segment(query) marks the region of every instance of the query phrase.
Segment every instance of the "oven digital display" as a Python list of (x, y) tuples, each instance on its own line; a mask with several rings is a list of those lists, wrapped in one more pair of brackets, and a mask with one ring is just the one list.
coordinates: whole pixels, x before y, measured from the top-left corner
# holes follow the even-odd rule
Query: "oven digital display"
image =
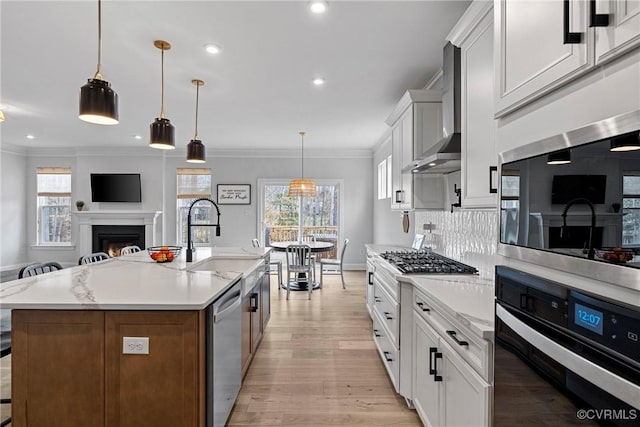
[(600, 335), (603, 335), (603, 312), (575, 303), (575, 309), (574, 322), (575, 324), (591, 331)]

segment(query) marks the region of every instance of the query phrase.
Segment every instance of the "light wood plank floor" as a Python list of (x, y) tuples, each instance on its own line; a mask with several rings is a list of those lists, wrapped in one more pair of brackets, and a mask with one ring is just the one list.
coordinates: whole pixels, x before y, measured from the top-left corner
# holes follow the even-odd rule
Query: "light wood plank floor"
[(272, 276), (272, 315), (265, 334), (246, 377), (228, 424), (234, 426), (422, 426), (416, 412), (407, 408), (405, 401), (395, 392), (375, 347), (371, 330), (372, 324), (365, 305), (365, 272), (346, 272), (346, 290), (342, 289), (339, 276), (326, 276), (324, 289), (314, 291), (310, 302), (306, 292), (292, 292), (289, 301), (285, 299), (286, 291), (277, 291), (275, 276)]

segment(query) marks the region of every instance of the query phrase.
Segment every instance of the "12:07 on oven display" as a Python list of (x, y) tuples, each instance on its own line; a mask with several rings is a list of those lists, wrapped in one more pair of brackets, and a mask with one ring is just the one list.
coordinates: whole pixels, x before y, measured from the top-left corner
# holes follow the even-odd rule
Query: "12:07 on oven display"
[(577, 303), (575, 305), (575, 313), (574, 320), (575, 324), (603, 336), (603, 313)]

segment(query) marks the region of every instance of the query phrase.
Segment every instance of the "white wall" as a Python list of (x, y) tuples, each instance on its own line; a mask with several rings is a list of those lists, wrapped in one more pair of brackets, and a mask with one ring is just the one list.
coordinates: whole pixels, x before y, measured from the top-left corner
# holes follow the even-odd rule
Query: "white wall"
[(15, 147), (11, 147), (4, 144), (0, 150), (1, 183), (0, 190), (0, 266), (10, 266), (21, 263), (26, 257), (26, 242), (24, 238), (26, 231), (26, 164), (27, 160), (25, 154)]
[[(163, 210), (163, 244), (174, 244), (176, 237), (176, 167), (201, 166), (188, 164), (178, 152), (168, 153), (145, 148), (133, 150), (41, 150), (33, 151), (26, 157), (3, 152), (2, 165), (2, 258), (0, 266), (35, 261), (53, 260), (74, 264), (79, 256), (75, 246), (51, 248), (36, 246), (36, 168), (42, 166), (64, 166), (72, 168), (72, 184), (73, 200), (83, 199), (88, 210)], [(221, 207), (221, 236), (213, 241), (216, 246), (248, 246), (257, 233), (257, 179), (262, 178), (282, 178), (288, 180), (300, 174), (300, 160), (298, 152), (294, 150), (287, 152), (235, 152), (217, 156), (215, 152), (209, 153), (208, 162), (202, 166), (211, 168), (213, 177), (213, 197), (215, 201), (217, 184), (252, 184), (252, 204), (247, 206), (226, 205)], [(364, 244), (373, 241), (373, 216), (371, 212), (373, 201), (370, 179), (372, 175), (370, 151), (344, 152), (333, 153), (305, 153), (305, 176), (320, 179), (342, 179), (344, 183), (344, 214), (343, 235), (351, 240), (344, 262), (351, 268), (365, 268)], [(142, 203), (92, 203), (89, 178), (91, 173), (141, 173)], [(73, 218), (73, 240), (77, 235), (77, 224)], [(15, 237), (10, 240), (4, 236)]]

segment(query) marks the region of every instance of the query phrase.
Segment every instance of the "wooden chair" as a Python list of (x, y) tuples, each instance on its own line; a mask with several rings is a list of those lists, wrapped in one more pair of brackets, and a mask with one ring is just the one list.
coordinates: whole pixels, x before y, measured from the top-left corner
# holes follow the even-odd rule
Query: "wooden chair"
[(120, 249), (120, 255), (125, 255), (133, 253), (136, 253), (141, 251), (141, 249), (139, 246), (135, 245), (130, 245), (132, 246), (126, 246)]
[[(278, 278), (278, 291), (280, 291), (281, 286), (284, 286), (282, 279), (282, 261), (278, 260), (270, 260), (269, 265), (269, 274), (272, 275), (277, 274)], [(255, 238), (252, 241), (252, 247), (256, 248), (260, 247), (259, 239)]]
[(80, 257), (79, 261), (79, 265), (89, 264), (100, 261), (105, 260), (110, 258), (108, 254), (104, 252), (98, 252), (90, 254)]
[(63, 269), (62, 265), (56, 262), (47, 262), (43, 263), (35, 263), (28, 265), (24, 267), (19, 271), (18, 278), (20, 279), (25, 277), (29, 277), (50, 272), (59, 270)]
[[(311, 299), (311, 295), (313, 288), (313, 275), (311, 253), (311, 248), (307, 245), (289, 245), (286, 250), (287, 260), (287, 294), (286, 299), (289, 300), (290, 288), (291, 282), (295, 282), (306, 281), (308, 289), (308, 298)], [(306, 279), (301, 275), (306, 273)]]
[[(11, 354), (11, 309), (2, 309), (0, 312), (0, 358), (4, 357)], [(25, 266), (19, 271), (18, 278), (20, 279), (43, 274), (63, 269), (63, 268), (58, 262), (47, 262), (43, 263), (35, 263)], [(6, 426), (10, 424), (13, 418), (9, 417), (1, 422), (0, 423), (0, 427)], [(0, 404), (11, 404), (11, 398), (0, 398)]]
[[(323, 274), (340, 274), (341, 276), (343, 289), (346, 289), (345, 284), (343, 273), (343, 267), (344, 255), (349, 241), (348, 237), (344, 242), (340, 255), (340, 259), (320, 259), (320, 289), (323, 285)], [(324, 267), (328, 267), (327, 271)]]

